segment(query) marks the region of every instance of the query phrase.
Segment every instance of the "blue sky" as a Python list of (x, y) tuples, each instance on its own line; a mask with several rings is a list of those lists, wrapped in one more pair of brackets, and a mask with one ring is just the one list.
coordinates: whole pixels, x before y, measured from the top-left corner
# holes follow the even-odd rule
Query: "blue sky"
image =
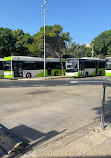
[[(46, 25), (53, 25), (57, 24), (61, 25), (64, 29), (63, 32), (69, 32), (74, 42), (81, 44), (89, 43), (102, 32), (111, 29), (111, 0), (46, 0), (47, 2), (46, 7), (48, 10), (46, 13)], [(41, 7), (41, 4), (42, 6), (44, 0), (0, 0), (0, 27), (9, 28), (13, 30), (22, 29), (25, 33), (29, 33), (33, 35), (39, 31), (40, 27), (44, 26), (43, 25), (43, 16), (40, 14), (44, 11)]]

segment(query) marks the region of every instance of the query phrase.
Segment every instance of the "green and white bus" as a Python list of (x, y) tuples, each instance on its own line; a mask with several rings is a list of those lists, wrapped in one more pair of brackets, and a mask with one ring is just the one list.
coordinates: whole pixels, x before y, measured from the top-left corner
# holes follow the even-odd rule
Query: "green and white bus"
[(3, 60), (5, 59), (1, 58), (0, 59), (0, 77), (4, 77), (4, 73), (3, 66)]
[[(21, 77), (25, 78), (36, 77), (44, 76), (44, 59), (42, 58), (34, 57), (18, 56), (11, 56), (9, 57), (5, 57), (4, 60), (4, 78), (10, 78)], [(60, 60), (56, 58), (47, 58), (46, 61), (46, 76), (53, 76), (62, 75), (61, 64), (60, 65)], [(65, 60), (63, 60), (63, 65), (65, 69)]]
[(111, 76), (111, 57), (107, 57), (109, 58), (106, 58), (106, 63), (105, 76)]
[(83, 58), (68, 58), (66, 62), (66, 71), (65, 75), (69, 77), (75, 77), (84, 76), (82, 77), (89, 76), (104, 75), (105, 75), (105, 60), (97, 58), (89, 58), (91, 57), (87, 58), (85, 57)]

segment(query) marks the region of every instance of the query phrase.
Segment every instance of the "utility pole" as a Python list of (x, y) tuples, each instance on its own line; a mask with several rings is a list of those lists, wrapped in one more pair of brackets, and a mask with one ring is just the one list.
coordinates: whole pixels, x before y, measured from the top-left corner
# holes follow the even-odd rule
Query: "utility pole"
[(94, 54), (93, 47), (94, 44), (91, 44), (92, 49), (91, 54), (92, 52), (92, 59), (93, 57), (93, 52)]
[(46, 77), (46, 58), (45, 45), (45, 12), (49, 10), (45, 8), (46, 2), (46, 0), (44, 0), (44, 4), (40, 6), (44, 9), (44, 13), (41, 13), (41, 15), (44, 15), (44, 77)]

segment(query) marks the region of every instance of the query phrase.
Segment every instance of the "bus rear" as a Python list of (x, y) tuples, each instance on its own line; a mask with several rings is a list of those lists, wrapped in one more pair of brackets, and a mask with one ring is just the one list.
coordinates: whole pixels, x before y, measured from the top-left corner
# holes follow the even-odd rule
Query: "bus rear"
[(107, 58), (106, 59), (106, 63), (105, 76), (111, 76), (111, 57)]
[(4, 73), (3, 64), (3, 60), (5, 59), (1, 58), (0, 59), (0, 77), (4, 77)]
[(79, 63), (79, 62), (77, 58), (68, 58), (66, 62), (66, 71), (65, 75), (68, 77), (78, 77), (79, 75), (79, 70), (78, 72), (79, 65), (78, 67)]
[(4, 60), (4, 78), (13, 78), (14, 77), (12, 69), (12, 56), (8, 57), (5, 57)]

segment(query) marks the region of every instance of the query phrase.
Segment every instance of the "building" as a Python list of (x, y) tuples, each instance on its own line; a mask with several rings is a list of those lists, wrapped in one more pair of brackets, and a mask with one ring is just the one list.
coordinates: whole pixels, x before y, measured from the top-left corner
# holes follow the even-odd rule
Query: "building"
[(83, 44), (85, 47), (90, 48), (91, 48), (91, 45), (89, 44)]

